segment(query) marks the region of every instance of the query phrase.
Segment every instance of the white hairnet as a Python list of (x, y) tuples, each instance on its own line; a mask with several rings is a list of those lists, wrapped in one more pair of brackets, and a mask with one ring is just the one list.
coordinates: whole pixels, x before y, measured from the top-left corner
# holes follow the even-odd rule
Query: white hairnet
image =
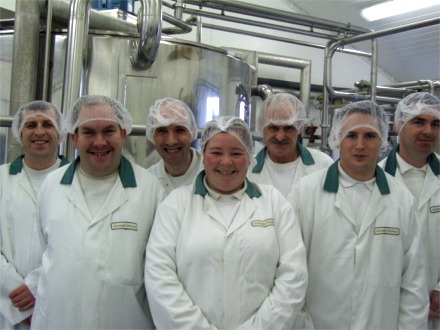
[(417, 116), (425, 114), (434, 116), (440, 119), (440, 102), (438, 98), (426, 92), (418, 92), (409, 95), (400, 101), (397, 106), (395, 113), (394, 121), (396, 130), (400, 133), (401, 130), (406, 123), (413, 118)]
[(57, 107), (53, 104), (45, 101), (37, 100), (28, 103), (20, 107), (15, 114), (11, 126), (13, 135), (21, 145), (21, 133), (25, 123), (28, 118), (39, 115), (45, 117), (51, 121), (59, 134), (59, 142), (62, 142), (64, 139), (66, 131), (63, 119), (61, 113)]
[(156, 129), (160, 127), (165, 127), (173, 124), (186, 127), (190, 133), (193, 141), (197, 139), (197, 134), (198, 132), (196, 122), (193, 114), (190, 108), (183, 102), (179, 100), (171, 98), (165, 98), (156, 101), (154, 105), (150, 107), (149, 113), (147, 118), (146, 131), (146, 135), (148, 140), (154, 143), (154, 134)]
[[(132, 131), (132, 116), (124, 106), (119, 102), (106, 96), (96, 95), (87, 95), (79, 98), (74, 104), (67, 114), (66, 123), (69, 133), (74, 133), (77, 128), (87, 122), (98, 120), (103, 120), (112, 121), (118, 123), (121, 128), (126, 130), (127, 136)], [(101, 107), (97, 113), (91, 107), (99, 105), (107, 105), (107, 107)], [(82, 111), (84, 107), (88, 107), (87, 111)]]
[(203, 129), (201, 137), (201, 148), (204, 152), (207, 143), (216, 133), (224, 132), (232, 135), (236, 138), (242, 143), (246, 150), (251, 161), (253, 158), (253, 151), (254, 151), (252, 135), (248, 126), (243, 120), (238, 117), (230, 116), (222, 116), (224, 117), (219, 117), (206, 123)]
[(257, 121), (257, 130), (262, 133), (265, 127), (271, 124), (279, 126), (294, 126), (299, 131), (301, 131), (307, 118), (304, 105), (299, 99), (292, 95), (287, 93), (271, 94), (263, 103), (262, 108)]
[[(382, 147), (384, 150), (387, 146), (388, 128), (388, 123), (387, 116), (384, 110), (372, 101), (360, 101), (358, 102), (351, 103), (341, 108), (336, 110), (333, 119), (331, 131), (329, 137), (329, 147), (333, 150), (339, 147), (341, 142), (348, 133), (360, 127), (367, 127), (372, 129), (378, 133), (382, 141)], [(362, 114), (365, 116), (351, 116), (354, 114)]]

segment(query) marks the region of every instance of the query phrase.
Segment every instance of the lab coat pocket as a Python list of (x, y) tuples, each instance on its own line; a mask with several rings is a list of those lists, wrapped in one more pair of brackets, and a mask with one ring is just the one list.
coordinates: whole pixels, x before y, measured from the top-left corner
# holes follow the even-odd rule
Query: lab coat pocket
[(377, 233), (373, 238), (371, 249), (369, 252), (369, 274), (368, 279), (371, 285), (377, 288), (384, 287), (393, 288), (400, 287), (402, 269), (403, 267), (403, 249), (400, 235), (384, 233), (381, 231), (376, 231)]
[[(135, 222), (129, 222), (122, 221), (118, 222), (112, 222), (108, 236), (107, 259), (106, 266), (107, 274), (106, 278), (114, 284), (129, 285), (137, 285), (142, 284), (143, 280), (144, 256), (146, 242), (142, 237), (143, 235)], [(145, 244), (140, 243), (145, 242)]]

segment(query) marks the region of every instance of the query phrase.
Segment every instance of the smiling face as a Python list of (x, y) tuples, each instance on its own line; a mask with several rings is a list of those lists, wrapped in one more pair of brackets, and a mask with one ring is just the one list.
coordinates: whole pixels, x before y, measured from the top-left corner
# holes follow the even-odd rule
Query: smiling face
[(192, 140), (192, 136), (188, 129), (184, 126), (172, 124), (168, 126), (156, 128), (153, 137), (155, 146), (157, 151), (162, 158), (165, 164), (165, 167), (170, 174), (174, 176), (179, 176), (185, 174), (191, 163), (191, 152), (190, 148)]
[[(378, 132), (379, 131), (367, 126), (354, 127), (354, 128), (348, 131), (342, 140), (340, 146), (340, 164), (344, 171), (352, 178), (359, 181), (366, 181), (373, 178), (375, 174), (376, 165), (381, 147), (382, 141)], [(365, 122), (365, 114), (356, 113), (352, 115), (350, 122)]]
[[(47, 116), (39, 114), (32, 116), (27, 116), (21, 131), (21, 139), (24, 149), (26, 163), (33, 169), (32, 163), (36, 162), (41, 163), (46, 160), (51, 165), (55, 162), (59, 141), (59, 134), (57, 129), (54, 124), (54, 121), (56, 117), (54, 110), (47, 110), (46, 112)], [(53, 117), (53, 120), (52, 120), (46, 116)]]
[(206, 174), (206, 179), (210, 188), (222, 194), (231, 194), (241, 189), (244, 184), (247, 171), (250, 164), (250, 160), (247, 151), (241, 142), (236, 138), (230, 134), (222, 132), (214, 135), (208, 142), (205, 148), (203, 162)]
[[(120, 163), (123, 148), (126, 138), (126, 131), (121, 129), (118, 123), (110, 120), (97, 119), (88, 121), (78, 127), (75, 133), (70, 135), (78, 151), (80, 158), (80, 166), (86, 173), (92, 176), (101, 177), (109, 175), (118, 170)], [(108, 113), (107, 105), (102, 104), (85, 107), (80, 111), (94, 111), (97, 118), (100, 118), (99, 113), (103, 107)]]
[(440, 136), (440, 122), (439, 118), (426, 114), (419, 115), (409, 120), (403, 127), (400, 133), (400, 144), (399, 153), (402, 158), (410, 164), (416, 167), (421, 167), (427, 162), (427, 158), (435, 149), (439, 142)]

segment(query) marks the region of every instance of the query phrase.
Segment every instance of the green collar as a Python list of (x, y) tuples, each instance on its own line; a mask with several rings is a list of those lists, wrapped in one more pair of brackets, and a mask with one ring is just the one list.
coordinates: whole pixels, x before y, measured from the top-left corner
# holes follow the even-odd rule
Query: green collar
[[(328, 168), (324, 184), (324, 190), (328, 192), (334, 193), (338, 193), (339, 181), (338, 161), (335, 162)], [(375, 178), (376, 176), (376, 185), (378, 186), (379, 190), (382, 195), (390, 194), (390, 190), (387, 182), (385, 173), (380, 167), (376, 165)]]
[[(18, 157), (10, 164), (9, 173), (11, 175), (15, 175), (21, 172), (23, 167), (23, 161), (24, 155), (22, 155)], [(59, 167), (61, 167), (69, 163), (67, 159), (63, 156), (62, 155), (58, 155), (58, 159), (59, 157), (61, 160)]]
[[(133, 188), (137, 186), (134, 171), (132, 166), (130, 162), (123, 156), (121, 156), (121, 160), (119, 168), (119, 176), (122, 184), (124, 188)], [(77, 167), (80, 161), (79, 155), (75, 160), (75, 161), (70, 164), (63, 176), (60, 182), (62, 184), (68, 185), (72, 184), (73, 178)]]
[[(390, 174), (394, 176), (396, 172), (397, 168), (397, 158), (396, 154), (398, 153), (400, 145), (397, 145), (396, 147), (391, 150), (387, 158), (385, 165), (385, 171)], [(428, 161), (427, 162), (432, 171), (436, 176), (440, 175), (440, 162), (438, 158), (436, 157), (435, 153), (431, 153), (428, 157)]]
[[(301, 159), (304, 165), (308, 166), (311, 165), (315, 164), (315, 162), (311, 154), (307, 148), (297, 141), (297, 146), (299, 150)], [(257, 164), (253, 167), (252, 172), (253, 173), (259, 173), (263, 170), (265, 158), (267, 153), (267, 147), (264, 147), (256, 156), (256, 158)]]
[[(206, 196), (208, 192), (204, 184), (205, 171), (203, 169), (198, 175), (195, 182), (195, 191), (194, 193), (202, 196)], [(250, 198), (254, 198), (254, 197), (258, 198), (262, 196), (262, 194), (260, 190), (256, 184), (250, 181), (246, 178), (245, 179), (247, 184), (246, 193)]]

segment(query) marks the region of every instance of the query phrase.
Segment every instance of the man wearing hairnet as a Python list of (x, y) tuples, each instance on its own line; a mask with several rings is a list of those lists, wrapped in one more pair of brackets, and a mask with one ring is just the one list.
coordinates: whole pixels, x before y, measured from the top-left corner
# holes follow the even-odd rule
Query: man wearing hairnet
[(172, 191), (158, 208), (146, 253), (145, 281), (153, 319), (158, 329), (290, 329), (294, 319), (300, 316), (307, 285), (307, 275), (305, 251), (298, 222), (291, 206), (277, 189), (269, 185), (258, 185), (249, 181), (245, 176), (253, 158), (253, 139), (246, 122), (237, 117), (226, 116), (217, 118), (206, 123), (201, 136), (204, 168), (192, 185), (183, 186)]
[(36, 201), (41, 185), (48, 174), (63, 165), (69, 162), (61, 156), (57, 156), (58, 147), (63, 138), (64, 126), (61, 118), (61, 114), (55, 105), (44, 101), (33, 101), (20, 107), (14, 115), (12, 126), (13, 135), (22, 146), (24, 153), (11, 163), (0, 166), (0, 245), (1, 249), (0, 262), (0, 329), (25, 329), (29, 327), (35, 299), (38, 278), (34, 277), (31, 272), (40, 265), (42, 252), (38, 240), (36, 214)]
[(90, 95), (79, 98), (67, 114), (68, 131), (79, 155), (70, 166), (58, 170), (49, 175), (40, 193), (38, 202), (41, 243), (44, 249), (32, 327), (38, 329), (154, 329), (144, 287), (144, 262), (145, 250), (156, 207), (166, 194), (158, 181), (144, 169), (125, 158), (122, 153), (126, 137), (131, 131), (132, 116), (120, 103), (107, 97)]
[(336, 110), (329, 138), (329, 144), (332, 149), (340, 148), (340, 159), (328, 168), (311, 174), (301, 179), (296, 187), (295, 212), (300, 221), (308, 259), (309, 281), (305, 304), (316, 329), (423, 329), (427, 327), (428, 304), (426, 272), (426, 258), (424, 258), (423, 225), (418, 217), (414, 198), (406, 188), (392, 176), (386, 173), (376, 164), (381, 150), (387, 146), (388, 125), (386, 113), (372, 101), (360, 101)]
[(440, 138), (440, 103), (438, 98), (426, 92), (418, 92), (407, 96), (398, 103), (395, 114), (394, 123), (395, 131), (399, 133), (400, 144), (392, 150), (387, 158), (379, 164), (385, 167), (385, 171), (402, 181), (415, 197), (417, 208), (420, 218), (425, 224), (427, 230), (428, 260), (428, 287), (430, 295), (429, 329), (440, 329), (440, 168), (439, 155), (434, 152)]
[(295, 199), (293, 192), (293, 188), (297, 183), (301, 177), (323, 168), (326, 168), (332, 164), (333, 160), (323, 152), (303, 146), (298, 140), (298, 135), (300, 134), (306, 119), (306, 114), (303, 103), (294, 96), (286, 93), (280, 93), (269, 96), (264, 102), (257, 123), (257, 129), (262, 133), (265, 146), (256, 156), (257, 163), (248, 173), (249, 179), (257, 183), (271, 184), (281, 191), (284, 196), (291, 202)]
[(173, 189), (192, 182), (195, 177), (203, 168), (202, 166), (201, 155), (198, 151), (191, 147), (191, 143), (197, 139), (197, 128), (194, 116), (191, 110), (186, 104), (179, 100), (171, 98), (165, 98), (157, 101), (150, 109), (147, 120), (146, 130), (146, 134), (148, 141), (154, 144), (161, 158), (159, 162), (148, 168), (148, 171), (157, 177), (167, 192), (170, 193)]

